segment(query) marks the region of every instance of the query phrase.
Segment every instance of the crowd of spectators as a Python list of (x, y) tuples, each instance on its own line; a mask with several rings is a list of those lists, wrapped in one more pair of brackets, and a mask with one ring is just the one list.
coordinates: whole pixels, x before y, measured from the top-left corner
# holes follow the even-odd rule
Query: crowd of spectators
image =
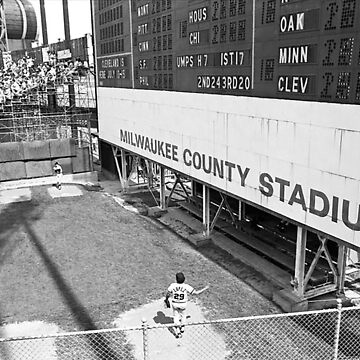
[(75, 61), (61, 60), (62, 61), (51, 60), (48, 62), (36, 65), (32, 58), (26, 56), (15, 62), (15, 61), (8, 63), (6, 67), (0, 69), (0, 105), (5, 104), (14, 100), (26, 101), (37, 95), (40, 92), (46, 91), (49, 87), (53, 88), (61, 84), (66, 84), (73, 83), (73, 80), (86, 73), (87, 68), (79, 58)]

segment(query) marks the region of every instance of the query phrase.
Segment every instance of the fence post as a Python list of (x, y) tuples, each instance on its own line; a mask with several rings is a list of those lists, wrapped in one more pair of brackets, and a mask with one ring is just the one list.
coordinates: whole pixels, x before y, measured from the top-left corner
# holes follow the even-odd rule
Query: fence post
[(145, 318), (142, 319), (143, 338), (143, 355), (144, 360), (149, 360), (148, 353), (148, 327), (147, 322)]
[(334, 355), (334, 360), (337, 360), (338, 358), (339, 345), (340, 333), (341, 322), (342, 308), (342, 301), (341, 299), (337, 299), (337, 303), (338, 315), (337, 321), (335, 334)]

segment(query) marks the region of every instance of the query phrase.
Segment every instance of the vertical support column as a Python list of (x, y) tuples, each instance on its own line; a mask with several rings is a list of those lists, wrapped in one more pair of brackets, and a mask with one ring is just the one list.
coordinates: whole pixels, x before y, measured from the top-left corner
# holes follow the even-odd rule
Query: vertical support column
[(89, 139), (90, 155), (90, 170), (93, 171), (94, 171), (94, 163), (93, 148), (93, 144), (91, 130), (91, 125), (90, 118), (88, 118), (87, 121), (87, 127)]
[(118, 175), (121, 185), (122, 189), (123, 187), (123, 181), (120, 166), (119, 168), (117, 153), (117, 148), (114, 146), (112, 146), (112, 151), (114, 160)]
[(68, 4), (68, 0), (62, 0), (63, 14), (64, 29), (65, 41), (67, 42), (67, 46), (69, 49), (69, 42), (71, 38), (70, 33), (70, 24), (69, 17)]
[(154, 165), (152, 161), (147, 161), (147, 174), (149, 187), (152, 188), (154, 185), (154, 178), (153, 165)]
[(303, 297), (305, 292), (304, 284), (305, 274), (305, 258), (306, 252), (307, 230), (299, 226), (297, 228), (296, 258), (295, 261), (295, 286), (294, 290), (299, 297)]
[(345, 272), (346, 268), (346, 263), (347, 247), (344, 245), (339, 244), (338, 247), (339, 247), (338, 252), (338, 258), (337, 265), (338, 273), (337, 277), (338, 277), (336, 284), (337, 284), (337, 292), (339, 295), (344, 293)]
[[(65, 38), (66, 48), (70, 50), (71, 46), (70, 43), (71, 39), (70, 30), (70, 24), (69, 15), (68, 4), (68, 0), (62, 0), (63, 14), (64, 32)], [(69, 101), (69, 109), (70, 113), (74, 112), (76, 106), (75, 93), (75, 88), (73, 83), (72, 83), (68, 85)], [(77, 134), (77, 124), (76, 126), (75, 124), (71, 126), (72, 136), (74, 138), (76, 138)]]
[(203, 186), (203, 234), (205, 238), (209, 238), (210, 236), (210, 190), (208, 186), (204, 185)]
[(195, 193), (195, 181), (193, 180), (191, 180), (191, 197), (194, 197)]
[(166, 208), (166, 204), (165, 185), (165, 169), (162, 165), (158, 165), (160, 166), (160, 208), (163, 210), (167, 209)]
[(45, 4), (45, 0), (40, 0), (40, 13), (42, 29), (43, 43), (43, 45), (48, 45), (48, 37), (47, 28), (46, 17)]
[(122, 149), (120, 150), (121, 160), (121, 172), (122, 178), (123, 190), (126, 192), (128, 190), (129, 184), (127, 177), (126, 157), (126, 153), (124, 149)]
[(238, 202), (238, 220), (241, 221), (245, 220), (245, 203), (240, 200)]

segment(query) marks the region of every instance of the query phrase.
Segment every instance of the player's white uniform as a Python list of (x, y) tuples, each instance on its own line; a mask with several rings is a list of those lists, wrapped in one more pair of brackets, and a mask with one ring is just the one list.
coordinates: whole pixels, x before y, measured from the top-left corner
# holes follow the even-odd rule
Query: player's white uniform
[(61, 186), (62, 178), (63, 173), (61, 165), (57, 164), (53, 167), (53, 171), (54, 170), (57, 180), (57, 185), (58, 187)]
[(172, 283), (169, 287), (167, 292), (171, 294), (171, 302), (173, 310), (174, 322), (175, 325), (183, 325), (185, 321), (185, 313), (186, 307), (188, 300), (188, 294), (193, 294), (194, 288), (187, 284)]

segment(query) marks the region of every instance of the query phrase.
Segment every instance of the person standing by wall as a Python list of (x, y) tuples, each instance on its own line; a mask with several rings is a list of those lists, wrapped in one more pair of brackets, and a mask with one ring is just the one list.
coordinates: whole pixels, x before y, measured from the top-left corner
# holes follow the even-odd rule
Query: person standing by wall
[(55, 174), (57, 183), (56, 184), (57, 189), (61, 190), (62, 183), (62, 179), (63, 171), (61, 165), (56, 161), (54, 165), (53, 170)]

